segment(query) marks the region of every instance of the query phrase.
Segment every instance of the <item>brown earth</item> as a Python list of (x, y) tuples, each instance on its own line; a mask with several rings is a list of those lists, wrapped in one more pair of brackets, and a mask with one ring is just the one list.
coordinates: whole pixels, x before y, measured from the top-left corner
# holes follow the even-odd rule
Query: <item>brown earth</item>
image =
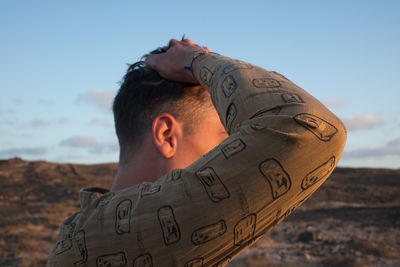
[[(257, 266), (400, 266), (400, 170), (337, 168), (329, 179), (309, 200), (286, 219), (228, 265), (230, 267)], [(91, 165), (66, 164), (43, 162), (30, 162), (15, 158), (0, 161), (0, 266), (41, 266), (45, 265), (47, 255), (55, 244), (58, 228), (62, 220), (79, 208), (77, 195), (80, 188), (89, 186), (110, 187), (117, 168), (116, 163)]]

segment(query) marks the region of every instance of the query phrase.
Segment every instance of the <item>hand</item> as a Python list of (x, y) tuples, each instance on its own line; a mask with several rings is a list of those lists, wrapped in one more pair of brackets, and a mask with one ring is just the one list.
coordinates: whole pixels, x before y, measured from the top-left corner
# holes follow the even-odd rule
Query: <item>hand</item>
[(205, 51), (210, 53), (209, 47), (202, 47), (196, 44), (190, 39), (185, 39), (181, 41), (177, 41), (176, 39), (171, 39), (168, 47), (165, 47), (166, 52), (159, 54), (152, 54), (148, 55), (145, 62), (148, 68), (156, 70), (160, 75), (166, 79), (175, 81), (180, 82), (198, 84), (198, 82), (193, 75), (191, 70), (184, 67), (191, 67), (192, 61), (195, 55)]

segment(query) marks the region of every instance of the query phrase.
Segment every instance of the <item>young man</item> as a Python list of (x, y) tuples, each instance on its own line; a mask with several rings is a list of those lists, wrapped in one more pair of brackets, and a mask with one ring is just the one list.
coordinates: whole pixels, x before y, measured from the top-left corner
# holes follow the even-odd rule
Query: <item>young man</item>
[(302, 203), (322, 184), (335, 168), (345, 145), (346, 133), (342, 122), (316, 99), (281, 75), (250, 64), (217, 55), (187, 39), (181, 41), (171, 40), (169, 45), (146, 57), (146, 61), (131, 66), (114, 101), (114, 113), (117, 133), (121, 149), (118, 173), (111, 191), (95, 188), (82, 189), (80, 193), (81, 210), (64, 221), (61, 227), (58, 241), (49, 258), (49, 266), (125, 266), (223, 266), (283, 219)]

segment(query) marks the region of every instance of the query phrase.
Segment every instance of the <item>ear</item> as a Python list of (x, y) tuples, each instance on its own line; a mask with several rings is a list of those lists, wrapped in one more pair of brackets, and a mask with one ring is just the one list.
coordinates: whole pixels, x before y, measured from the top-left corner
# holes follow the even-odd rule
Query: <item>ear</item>
[(175, 155), (177, 148), (177, 144), (178, 136), (180, 133), (181, 126), (177, 121), (171, 114), (167, 113), (163, 113), (155, 118), (153, 122), (152, 129), (153, 141), (156, 146), (161, 154), (164, 158), (171, 158)]

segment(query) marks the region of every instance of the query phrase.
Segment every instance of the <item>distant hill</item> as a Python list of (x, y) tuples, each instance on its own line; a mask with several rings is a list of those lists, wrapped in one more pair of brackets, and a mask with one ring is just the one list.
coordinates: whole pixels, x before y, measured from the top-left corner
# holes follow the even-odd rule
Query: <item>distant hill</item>
[[(327, 181), (304, 205), (300, 207), (282, 223), (277, 226), (231, 263), (229, 267), (245, 266), (400, 266), (400, 170), (337, 168)], [(79, 208), (78, 193), (80, 188), (89, 186), (110, 187), (117, 170), (117, 163), (91, 165), (67, 164), (44, 162), (30, 162), (16, 158), (7, 160), (0, 160), (0, 266), (44, 266), (49, 251), (53, 248), (61, 221)]]

